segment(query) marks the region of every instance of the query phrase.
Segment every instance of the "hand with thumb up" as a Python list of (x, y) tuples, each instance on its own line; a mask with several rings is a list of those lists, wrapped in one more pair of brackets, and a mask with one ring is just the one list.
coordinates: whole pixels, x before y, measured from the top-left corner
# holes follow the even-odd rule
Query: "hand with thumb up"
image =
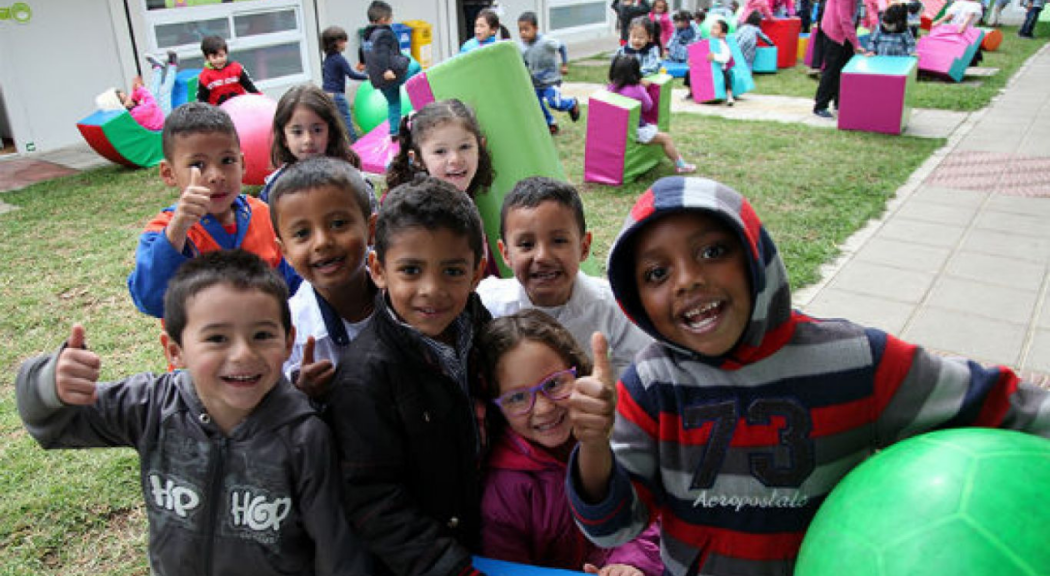
[(608, 356), (608, 345), (604, 336), (596, 331), (592, 336), (591, 343), (594, 361), (594, 369), (590, 376), (577, 379), (574, 390), (568, 401), (574, 435), (579, 443), (577, 462), (584, 495), (591, 503), (604, 500), (612, 467), (612, 457), (609, 441), (614, 423), (616, 402), (615, 379)]
[(85, 330), (80, 324), (76, 324), (72, 327), (71, 334), (59, 356), (56, 365), (56, 392), (61, 401), (70, 405), (91, 405), (97, 400), (96, 387), (100, 372), (101, 361), (98, 355), (86, 348), (86, 335)]
[(211, 191), (204, 183), (200, 168), (193, 166), (190, 170), (190, 182), (182, 192), (177, 203), (174, 214), (165, 231), (168, 240), (177, 251), (181, 252), (185, 246), (186, 238), (190, 229), (208, 214), (211, 200)]

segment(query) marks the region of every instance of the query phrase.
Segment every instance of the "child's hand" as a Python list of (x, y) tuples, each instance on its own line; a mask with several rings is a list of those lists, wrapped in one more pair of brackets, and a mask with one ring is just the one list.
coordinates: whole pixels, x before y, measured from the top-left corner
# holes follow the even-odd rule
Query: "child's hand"
[(608, 356), (608, 345), (604, 336), (597, 332), (592, 335), (591, 343), (594, 361), (594, 368), (591, 374), (576, 380), (573, 392), (568, 401), (570, 418), (572, 422), (574, 435), (581, 445), (607, 449), (614, 421), (616, 397), (615, 390), (615, 379)]
[(652, 83), (650, 80), (646, 79), (641, 79), (640, 84), (644, 87), (648, 88)]
[(366, 65), (364, 63), (360, 62), (355, 65), (356, 70), (359, 71), (363, 71), (366, 69)]
[(391, 70), (386, 70), (383, 75), (383, 78), (386, 80), (391, 81), (396, 79), (396, 74)]
[(868, 57), (875, 56), (875, 53), (872, 51), (868, 51), (864, 53), (864, 56)]
[(69, 405), (91, 405), (97, 400), (96, 385), (100, 371), (101, 361), (98, 355), (91, 351), (86, 349), (86, 341), (85, 330), (82, 325), (76, 324), (72, 326), (71, 334), (58, 358), (56, 365), (56, 378), (55, 382), (57, 395), (62, 402)]
[(185, 242), (185, 237), (190, 228), (207, 215), (210, 201), (210, 190), (205, 186), (201, 185), (202, 176), (199, 167), (191, 167), (190, 172), (190, 181), (187, 187), (183, 190), (177, 203), (174, 215), (168, 226), (168, 238), (180, 252)]
[(568, 65), (566, 64), (562, 64), (560, 68), (560, 73), (563, 75), (567, 75), (569, 71)]
[(588, 574), (595, 574), (599, 576), (645, 576), (642, 571), (632, 566), (624, 564), (608, 564), (599, 569), (592, 564), (585, 564), (583, 571)]
[(715, 57), (715, 54), (711, 52), (709, 52), (706, 57), (706, 58), (709, 62), (714, 61)]
[(318, 362), (314, 361), (315, 338), (311, 336), (307, 340), (303, 349), (303, 356), (298, 377), (294, 385), (311, 398), (318, 398), (323, 396), (334, 376), (335, 368), (332, 362), (326, 359)]

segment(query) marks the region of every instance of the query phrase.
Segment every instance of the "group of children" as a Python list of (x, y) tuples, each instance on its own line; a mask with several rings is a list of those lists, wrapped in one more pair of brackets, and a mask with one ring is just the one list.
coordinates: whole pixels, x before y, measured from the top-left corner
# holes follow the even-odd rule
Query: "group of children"
[(146, 227), (128, 283), (136, 306), (164, 319), (160, 341), (173, 372), (98, 383), (101, 361), (78, 324), (55, 353), (26, 361), (16, 381), (18, 409), (29, 433), (44, 447), (130, 446), (139, 451), (153, 574), (473, 574), (473, 554), (612, 576), (763, 573), (790, 574), (805, 529), (828, 492), (851, 469), (883, 446), (925, 431), (952, 426), (997, 426), (1050, 436), (1050, 395), (1003, 369), (941, 358), (887, 334), (844, 321), (815, 319), (792, 310), (788, 277), (775, 245), (744, 196), (725, 186), (702, 178), (664, 177), (638, 198), (608, 256), (608, 282), (579, 270), (592, 245), (581, 200), (573, 185), (543, 177), (524, 178), (503, 198), (497, 246), (514, 278), (485, 277), (489, 255), (474, 196), (487, 193), (494, 174), (482, 131), (472, 111), (459, 101), (436, 101), (398, 124), (401, 150), (387, 174), (388, 191), (377, 209), (374, 190), (359, 172), (336, 102), (324, 89), (304, 84), (282, 96), (275, 119), (273, 159), (282, 169), (267, 183), (267, 203), (241, 193), (243, 162), (236, 130), (224, 111), (203, 101), (178, 107), (164, 122), (161, 178), (180, 191), (179, 199)]

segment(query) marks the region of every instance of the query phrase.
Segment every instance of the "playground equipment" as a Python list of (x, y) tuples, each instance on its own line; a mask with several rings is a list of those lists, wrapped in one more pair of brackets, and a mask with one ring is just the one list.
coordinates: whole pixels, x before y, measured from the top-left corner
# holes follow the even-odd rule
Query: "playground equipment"
[(246, 94), (226, 100), (220, 107), (229, 114), (237, 131), (245, 163), (245, 172), (242, 180), (243, 184), (261, 185), (265, 182), (265, 178), (272, 170), (270, 162), (273, 122), (277, 104), (273, 99), (261, 94)]
[[(694, 100), (699, 103), (717, 101), (726, 99), (725, 81), (719, 63), (707, 61), (707, 56), (711, 51), (709, 40), (701, 40), (689, 45), (690, 75), (691, 89)], [(749, 69), (736, 41), (735, 34), (728, 34), (725, 40), (726, 44), (729, 48), (735, 63), (730, 72), (731, 80), (731, 88), (734, 95), (738, 96), (754, 89), (755, 85)]]
[(758, 46), (756, 49), (755, 59), (752, 68), (752, 73), (776, 73), (778, 68), (777, 64), (778, 58), (778, 48), (775, 46)]
[(960, 34), (955, 25), (940, 25), (918, 40), (917, 51), (919, 56), (918, 69), (923, 72), (961, 82), (965, 73), (983, 39), (984, 33), (981, 29), (970, 27)]
[(841, 72), (838, 129), (878, 132), (897, 135), (903, 132), (910, 118), (911, 108), (908, 104), (907, 95), (917, 80), (917, 59), (913, 57), (879, 56), (868, 57), (856, 54)]
[(647, 90), (654, 103), (653, 109), (643, 116), (640, 101), (602, 89), (589, 97), (584, 166), (584, 181), (613, 185), (619, 185), (631, 181), (651, 169), (659, 163), (664, 154), (661, 146), (639, 143), (635, 137), (640, 118), (651, 124), (656, 124), (661, 132), (667, 132), (670, 128), (671, 76), (663, 74), (647, 78), (650, 82)]
[[(371, 82), (365, 81), (358, 88), (354, 100), (353, 112), (356, 122), (364, 133), (370, 132), (388, 119), (388, 108), (387, 101), (381, 91), (375, 89)], [(403, 85), (400, 91), (401, 112), (402, 116), (409, 114), (413, 108)], [(410, 77), (423, 70), (417, 60), (411, 59), (406, 76)]]
[(776, 67), (781, 69), (794, 67), (797, 61), (799, 36), (801, 28), (801, 20), (795, 16), (791, 18), (785, 18), (763, 19), (760, 25), (761, 30), (771, 38), (777, 49), (777, 56)]
[(927, 576), (933, 574), (965, 574), (969, 576), (1033, 576), (1050, 574), (1050, 554), (1047, 550), (1046, 526), (1050, 525), (1050, 507), (1045, 505), (1045, 488), (1050, 485), (1050, 440), (1009, 430), (969, 428), (938, 431), (912, 438), (889, 447), (851, 471), (826, 498), (805, 535), (795, 569), (796, 576)]

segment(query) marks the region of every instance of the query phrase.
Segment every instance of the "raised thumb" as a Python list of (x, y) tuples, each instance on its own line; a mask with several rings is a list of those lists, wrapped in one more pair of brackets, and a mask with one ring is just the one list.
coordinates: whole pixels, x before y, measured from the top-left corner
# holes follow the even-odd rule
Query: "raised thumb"
[(86, 348), (86, 333), (84, 327), (79, 324), (74, 324), (72, 327), (69, 339), (67, 341), (67, 347), (71, 348), (80, 349)]
[(594, 368), (591, 375), (610, 387), (614, 384), (615, 376), (608, 355), (608, 344), (604, 335), (600, 332), (595, 331), (591, 337), (591, 345)]
[(301, 365), (308, 365), (314, 363), (314, 354), (316, 342), (314, 336), (309, 336), (303, 347), (302, 358)]

